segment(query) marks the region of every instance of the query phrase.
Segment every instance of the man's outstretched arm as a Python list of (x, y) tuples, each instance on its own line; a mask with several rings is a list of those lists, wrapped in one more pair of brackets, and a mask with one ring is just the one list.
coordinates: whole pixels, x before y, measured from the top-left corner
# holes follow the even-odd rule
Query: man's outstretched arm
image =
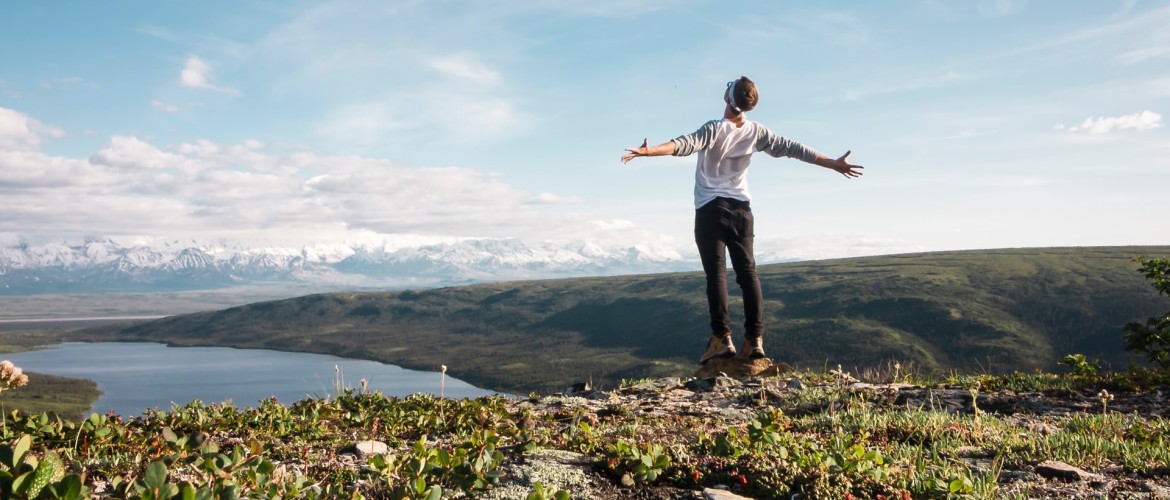
[(859, 170), (865, 167), (848, 163), (846, 158), (850, 155), (851, 151), (847, 151), (844, 155), (836, 159), (826, 157), (818, 152), (816, 160), (813, 163), (820, 166), (834, 170), (848, 178), (860, 177), (863, 174)]
[(626, 154), (621, 157), (622, 163), (626, 163), (635, 157), (646, 156), (662, 156), (674, 154), (676, 150), (675, 142), (672, 140), (656, 146), (649, 147), (646, 138), (643, 143), (639, 148), (626, 148)]

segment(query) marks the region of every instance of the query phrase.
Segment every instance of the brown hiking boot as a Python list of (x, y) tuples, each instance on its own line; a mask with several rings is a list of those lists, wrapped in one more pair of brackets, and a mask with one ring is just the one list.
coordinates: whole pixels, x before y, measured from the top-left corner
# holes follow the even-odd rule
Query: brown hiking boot
[(711, 359), (719, 357), (725, 358), (734, 356), (736, 352), (730, 333), (724, 335), (711, 337), (705, 351), (700, 358), (700, 364), (704, 364)]
[(758, 337), (754, 338), (745, 338), (745, 343), (742, 350), (739, 354), (740, 358), (751, 359), (761, 359), (766, 357), (763, 347), (762, 341), (762, 337)]

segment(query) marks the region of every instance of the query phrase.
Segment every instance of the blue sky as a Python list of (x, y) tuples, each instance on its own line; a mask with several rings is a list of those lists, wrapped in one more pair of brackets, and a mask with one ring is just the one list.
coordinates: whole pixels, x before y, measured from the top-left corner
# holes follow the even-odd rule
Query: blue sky
[(373, 239), (399, 245), (473, 237), (649, 246), (691, 255), (693, 158), (641, 158), (624, 167), (618, 160), (625, 147), (667, 141), (721, 115), (724, 83), (745, 74), (758, 83), (762, 101), (748, 117), (832, 156), (852, 149), (852, 160), (866, 167), (864, 177), (853, 180), (795, 160), (756, 156), (749, 174), (759, 252), (767, 257), (823, 258), (927, 250), (1044, 246), (1170, 244), (1170, 234), (1162, 228), (1170, 179), (1170, 7), (1163, 2), (1034, 1), (740, 2), (594, 0), (522, 2), (469, 1), (197, 2), (9, 2), (0, 7), (0, 214), (0, 243), (106, 236), (125, 239), (171, 238), (277, 244)]

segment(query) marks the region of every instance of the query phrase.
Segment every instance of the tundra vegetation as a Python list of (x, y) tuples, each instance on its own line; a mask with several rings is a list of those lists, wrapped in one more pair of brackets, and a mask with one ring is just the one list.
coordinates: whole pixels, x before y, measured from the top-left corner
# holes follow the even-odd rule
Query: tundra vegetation
[[(194, 402), (132, 418), (95, 414), (77, 421), (47, 414), (29, 415), (14, 411), (4, 416), (0, 437), (0, 492), (8, 498), (82, 498), (99, 494), (122, 498), (270, 498), (275, 497), (436, 499), (457, 494), (488, 494), (506, 476), (509, 466), (540, 450), (562, 450), (582, 454), (593, 463), (592, 474), (611, 485), (615, 497), (672, 498), (666, 492), (722, 485), (755, 498), (785, 498), (800, 492), (807, 498), (992, 498), (1026, 494), (1027, 490), (1005, 491), (1001, 476), (1051, 459), (1091, 471), (1107, 470), (1126, 481), (1158, 480), (1170, 474), (1170, 421), (1144, 410), (1117, 411), (1111, 399), (1170, 386), (1170, 376), (1163, 370), (1135, 368), (1124, 372), (1063, 376), (1044, 373), (954, 376), (933, 381), (900, 369), (858, 374), (864, 380), (964, 391), (983, 401), (971, 412), (955, 412), (934, 404), (907, 405), (841, 382), (841, 371), (785, 373), (803, 380), (803, 389), (778, 392), (749, 405), (750, 418), (732, 423), (716, 417), (667, 412), (655, 414), (616, 404), (597, 412), (571, 407), (529, 405), (544, 398), (452, 400), (421, 394), (398, 398), (348, 387), (331, 396), (286, 403), (268, 399), (250, 408)], [(1032, 427), (1021, 426), (1019, 414), (999, 412), (986, 398), (1004, 393), (1088, 400), (1080, 411), (1030, 417)], [(388, 447), (356, 463), (339, 454), (357, 440), (377, 440)], [(532, 483), (527, 498), (571, 498), (574, 492), (571, 485)]]

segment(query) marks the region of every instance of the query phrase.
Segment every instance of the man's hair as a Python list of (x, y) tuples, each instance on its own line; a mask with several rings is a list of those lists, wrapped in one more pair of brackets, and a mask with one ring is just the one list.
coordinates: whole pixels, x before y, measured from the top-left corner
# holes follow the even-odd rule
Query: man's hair
[(758, 103), (759, 98), (756, 86), (752, 80), (745, 76), (741, 76), (734, 88), (732, 89), (731, 96), (733, 100), (733, 105), (737, 106), (744, 112), (752, 110)]

